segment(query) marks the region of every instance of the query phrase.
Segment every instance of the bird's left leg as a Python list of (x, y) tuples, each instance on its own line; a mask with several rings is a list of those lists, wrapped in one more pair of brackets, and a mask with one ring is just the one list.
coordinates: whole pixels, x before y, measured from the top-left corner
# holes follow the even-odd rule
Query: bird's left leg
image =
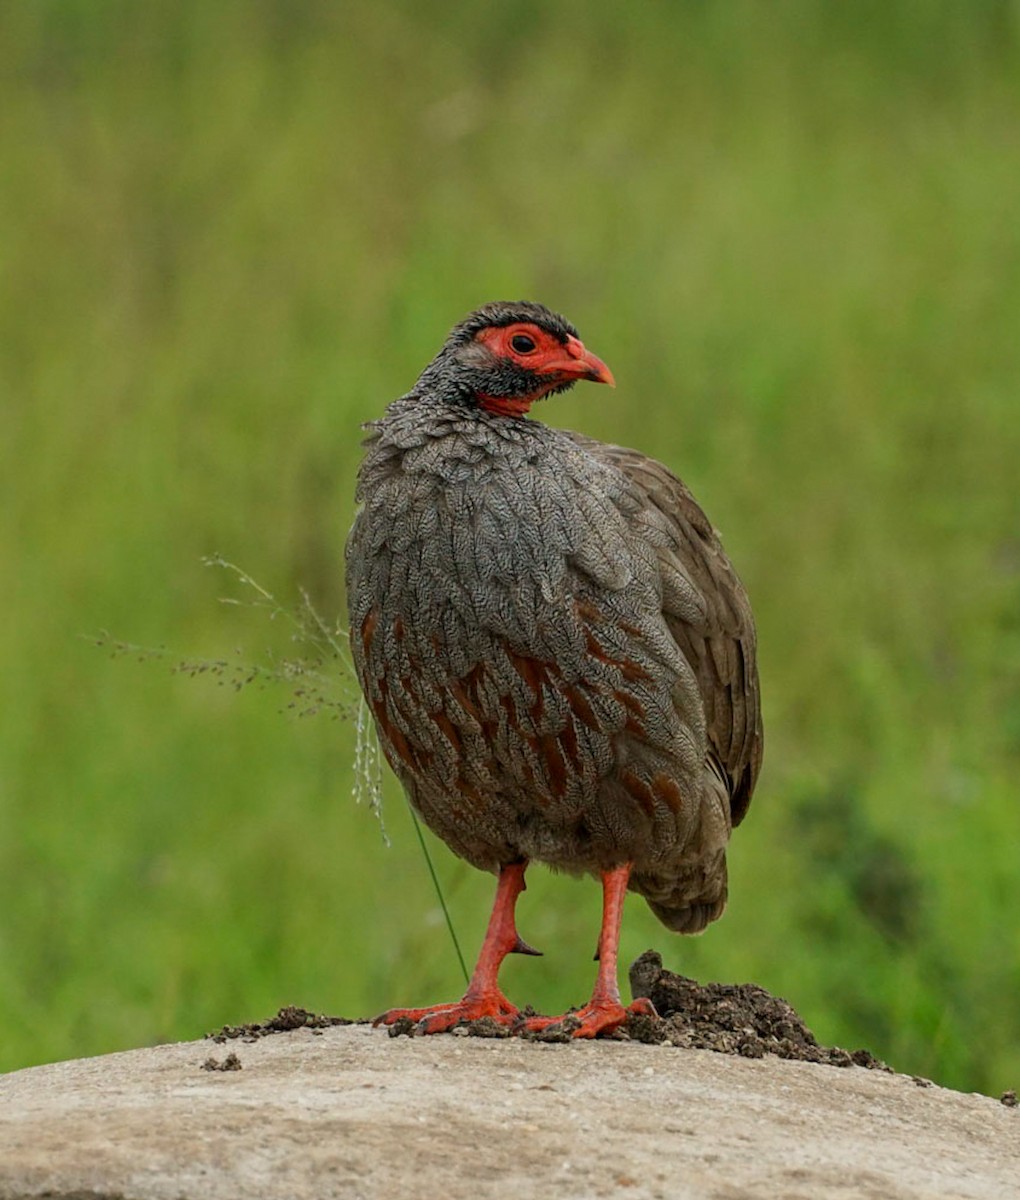
[(502, 962), (509, 953), (540, 954), (520, 939), (515, 926), (515, 905), (520, 894), (526, 887), (524, 878), (527, 864), (525, 860), (501, 867), (496, 895), (488, 927), (476, 965), (465, 995), (455, 1003), (415, 1009), (391, 1009), (375, 1019), (373, 1023), (389, 1025), (402, 1018), (417, 1022), (417, 1033), (436, 1033), (448, 1030), (461, 1021), (488, 1017), (504, 1025), (513, 1025), (519, 1018), (519, 1010), (507, 999), (498, 986), (498, 973)]
[(623, 1024), (632, 1012), (656, 1016), (654, 1007), (648, 999), (639, 998), (626, 1007), (621, 1002), (617, 978), (618, 947), (624, 899), (632, 865), (628, 863), (602, 873), (603, 911), (598, 953), (599, 968), (591, 1000), (576, 1012), (559, 1017), (538, 1017), (525, 1019), (523, 1029), (535, 1032), (569, 1021), (573, 1037), (592, 1038), (601, 1033), (611, 1032)]

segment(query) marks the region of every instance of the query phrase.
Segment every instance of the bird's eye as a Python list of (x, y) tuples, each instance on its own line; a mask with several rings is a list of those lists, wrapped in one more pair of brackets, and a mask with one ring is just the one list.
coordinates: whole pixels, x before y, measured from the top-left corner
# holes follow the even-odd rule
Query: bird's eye
[(532, 338), (526, 335), (518, 334), (512, 337), (510, 344), (514, 351), (521, 354), (528, 354), (535, 350), (536, 344)]

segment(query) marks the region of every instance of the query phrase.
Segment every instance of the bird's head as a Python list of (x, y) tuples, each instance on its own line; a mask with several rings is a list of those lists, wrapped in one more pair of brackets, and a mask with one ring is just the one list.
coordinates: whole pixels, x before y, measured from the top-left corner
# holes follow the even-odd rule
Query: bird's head
[(536, 400), (563, 391), (582, 379), (616, 386), (610, 369), (582, 344), (572, 323), (537, 302), (492, 302), (475, 311), (452, 330), (438, 356), (421, 375), (418, 391), (434, 392), (472, 404), (494, 415), (522, 417)]

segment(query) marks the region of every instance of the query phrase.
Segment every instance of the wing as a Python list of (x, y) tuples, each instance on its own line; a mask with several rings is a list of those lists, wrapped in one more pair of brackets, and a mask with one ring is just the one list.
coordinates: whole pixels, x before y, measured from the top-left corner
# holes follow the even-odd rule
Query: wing
[[(591, 456), (620, 470), (637, 493), (639, 503), (630, 518), (631, 524), (656, 549), (663, 592), (663, 610), (670, 632), (697, 676), (705, 711), (710, 759), (728, 788), (733, 826), (738, 824), (748, 809), (762, 759), (763, 741), (756, 653), (756, 632), (749, 600), (712, 526), (686, 486), (663, 465), (635, 451), (571, 433), (573, 440)], [(702, 603), (691, 606), (692, 586)]]

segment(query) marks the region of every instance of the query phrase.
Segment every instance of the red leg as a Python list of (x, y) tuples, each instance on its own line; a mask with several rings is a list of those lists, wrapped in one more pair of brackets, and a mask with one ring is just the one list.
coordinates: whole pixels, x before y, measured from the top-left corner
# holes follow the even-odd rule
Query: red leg
[(572, 1016), (580, 1023), (571, 1036), (582, 1038), (592, 1038), (601, 1033), (611, 1032), (624, 1023), (630, 1013), (655, 1014), (655, 1009), (647, 999), (638, 999), (628, 1006), (622, 1005), (617, 980), (618, 947), (624, 899), (631, 869), (630, 863), (602, 873), (603, 897), (603, 913), (599, 944), (599, 966), (595, 987), (590, 1001), (575, 1013), (555, 1018), (544, 1017), (528, 1018), (523, 1027), (530, 1031), (540, 1031), (561, 1023)]
[(448, 1030), (461, 1021), (489, 1017), (504, 1025), (513, 1025), (519, 1017), (519, 1011), (504, 995), (498, 987), (498, 972), (504, 957), (513, 952), (537, 954), (520, 939), (515, 926), (515, 906), (520, 893), (525, 889), (526, 860), (501, 868), (493, 909), (477, 963), (465, 995), (456, 1003), (413, 1009), (391, 1009), (375, 1019), (373, 1023), (389, 1025), (402, 1018), (408, 1018), (418, 1023), (417, 1033), (436, 1033)]

